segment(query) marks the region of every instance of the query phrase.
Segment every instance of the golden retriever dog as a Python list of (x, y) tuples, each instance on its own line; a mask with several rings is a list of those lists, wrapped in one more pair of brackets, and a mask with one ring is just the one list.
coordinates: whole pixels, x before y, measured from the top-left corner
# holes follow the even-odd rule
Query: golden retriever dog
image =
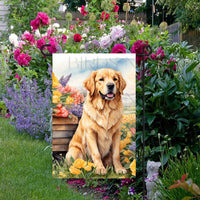
[(122, 98), (121, 97), (126, 86), (126, 83), (121, 74), (121, 73), (112, 69), (107, 69), (103, 68), (96, 71), (93, 71), (87, 79), (83, 82), (83, 86), (88, 90), (88, 93), (84, 104), (82, 117), (81, 118), (77, 129), (71, 141), (70, 141), (68, 153), (66, 155), (67, 164), (71, 165), (70, 159), (72, 156), (75, 161), (78, 157), (79, 158), (86, 160), (86, 155), (93, 161), (96, 167), (96, 173), (102, 175), (107, 173), (106, 166), (114, 166), (114, 168), (116, 173), (121, 173), (125, 174), (127, 172), (125, 168), (121, 166), (120, 159), (120, 154), (119, 150), (120, 140), (120, 133), (123, 110)]

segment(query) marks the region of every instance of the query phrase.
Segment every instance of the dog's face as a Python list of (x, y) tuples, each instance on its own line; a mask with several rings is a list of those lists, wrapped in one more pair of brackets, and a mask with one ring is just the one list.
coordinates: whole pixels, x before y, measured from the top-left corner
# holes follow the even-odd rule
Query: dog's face
[(94, 95), (99, 95), (102, 99), (109, 100), (113, 100), (117, 94), (123, 94), (123, 90), (124, 90), (126, 86), (126, 82), (125, 81), (121, 75), (121, 73), (112, 69), (104, 69), (104, 68), (97, 71), (93, 71), (90, 75), (84, 82), (83, 84), (84, 86), (89, 92), (91, 96)]

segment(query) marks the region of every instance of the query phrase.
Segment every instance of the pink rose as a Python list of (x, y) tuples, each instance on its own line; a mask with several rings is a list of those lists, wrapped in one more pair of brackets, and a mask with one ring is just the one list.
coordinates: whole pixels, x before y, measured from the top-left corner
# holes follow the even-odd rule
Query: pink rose
[(89, 13), (86, 11), (85, 12), (85, 7), (86, 6), (82, 5), (81, 9), (81, 13), (84, 17), (85, 16)]
[(47, 25), (51, 23), (51, 20), (46, 13), (39, 12), (37, 15), (36, 19), (31, 21), (31, 25), (34, 31), (40, 27), (41, 26)]
[(45, 42), (44, 38), (40, 38), (42, 39), (37, 40), (37, 48), (41, 50), (41, 47), (46, 44), (46, 40)]
[(112, 53), (126, 53), (126, 47), (122, 44), (115, 44), (111, 52)]
[(38, 29), (40, 25), (40, 21), (39, 17), (36, 17), (36, 19), (31, 21), (31, 25), (33, 29), (34, 30)]
[(110, 37), (109, 35), (102, 37), (100, 41), (100, 44), (101, 48), (105, 49), (109, 47), (112, 43), (113, 42)]
[(48, 44), (52, 45), (51, 46), (47, 46), (47, 50), (52, 54), (57, 52), (57, 47), (58, 45), (55, 38), (50, 38), (50, 42)]
[(18, 64), (22, 66), (23, 65), (29, 66), (29, 63), (32, 58), (27, 54), (23, 53), (21, 53), (18, 57), (17, 59), (18, 63)]
[(50, 24), (51, 19), (50, 19), (46, 13), (39, 12), (37, 16), (38, 16), (41, 21), (41, 24), (42, 26)]
[(17, 48), (14, 52), (14, 59), (17, 60), (17, 59), (20, 54), (21, 53), (19, 48)]
[(31, 32), (25, 31), (22, 36), (21, 39), (24, 40), (29, 41), (27, 42), (31, 45), (34, 45), (35, 44), (35, 40), (33, 35), (31, 34), (29, 33)]
[(110, 29), (112, 30), (110, 34), (111, 34), (111, 38), (114, 42), (115, 41), (121, 38), (125, 35), (125, 30), (119, 25), (115, 26)]

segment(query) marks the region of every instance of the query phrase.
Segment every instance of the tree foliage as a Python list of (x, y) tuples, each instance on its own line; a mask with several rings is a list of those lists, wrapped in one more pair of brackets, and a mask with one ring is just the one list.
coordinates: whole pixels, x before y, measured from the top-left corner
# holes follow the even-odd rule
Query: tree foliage
[(199, 28), (200, 20), (200, 14), (199, 16), (200, 10), (200, 1), (198, 0), (181, 0), (177, 1), (171, 0), (158, 0), (157, 3), (168, 7), (169, 9), (169, 14), (173, 14), (176, 16), (176, 20), (182, 23), (183, 26), (185, 30), (190, 29), (194, 29)]
[[(28, 0), (24, 1), (18, 0), (8, 0), (4, 3), (8, 6), (9, 12), (6, 18), (6, 22), (7, 22), (9, 28), (8, 33), (13, 32), (17, 34), (19, 33), (23, 33), (25, 30), (30, 31), (31, 31), (30, 26), (30, 21), (34, 19), (37, 15), (38, 12), (43, 12), (47, 13), (49, 17), (56, 17), (58, 16), (57, 12), (59, 7), (58, 0), (44, 0), (46, 1), (40, 0)], [(14, 27), (11, 31), (10, 27), (12, 26)]]

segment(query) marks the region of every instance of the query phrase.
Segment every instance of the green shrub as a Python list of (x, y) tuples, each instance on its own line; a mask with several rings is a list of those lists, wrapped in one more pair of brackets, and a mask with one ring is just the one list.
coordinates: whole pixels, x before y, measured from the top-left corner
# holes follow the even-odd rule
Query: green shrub
[[(18, 0), (8, 0), (4, 3), (8, 6), (9, 12), (6, 19), (9, 29), (9, 33), (13, 32), (16, 34), (21, 34), (25, 31), (31, 31), (30, 22), (30, 21), (34, 19), (38, 12), (45, 12), (51, 17), (58, 17), (58, 9), (59, 5), (57, 0), (45, 0), (47, 1), (39, 0), (28, 0), (24, 1)], [(13, 26), (13, 29), (11, 29), (11, 26)]]
[(0, 92), (1, 90), (0, 97), (0, 101), (2, 98), (3, 94), (7, 93), (6, 92), (5, 86), (7, 82), (7, 78), (9, 77), (9, 69), (7, 63), (8, 57), (9, 59), (8, 50), (6, 46), (2, 44), (1, 48), (0, 57)]
[(200, 156), (198, 152), (196, 157), (190, 152), (188, 152), (186, 156), (186, 154), (181, 157), (181, 159), (176, 158), (172, 159), (169, 160), (168, 165), (168, 166), (165, 171), (162, 172), (162, 178), (160, 178), (162, 184), (158, 184), (158, 189), (160, 192), (162, 196), (162, 200), (166, 200), (170, 199), (171, 200), (175, 200), (180, 199), (180, 200), (186, 196), (192, 196), (191, 193), (181, 188), (178, 188), (169, 190), (168, 188), (175, 183), (173, 182), (181, 179), (182, 175), (187, 174), (188, 174), (188, 178), (191, 178), (193, 182), (199, 186), (200, 186), (200, 178), (199, 174), (200, 166)]
[[(169, 55), (169, 51), (165, 50), (165, 55), (163, 58), (151, 59), (148, 60), (145, 66), (147, 70), (145, 74), (145, 114), (146, 130), (145, 135), (146, 155), (149, 159), (156, 160), (160, 160), (162, 163), (162, 167), (167, 161), (170, 156), (176, 156), (182, 152), (186, 148), (191, 149), (192, 152), (196, 153), (200, 151), (200, 147), (198, 139), (200, 123), (200, 95), (199, 97), (200, 89), (200, 73), (198, 69), (199, 60), (189, 60), (187, 56), (182, 53), (186, 59), (181, 58), (181, 56), (176, 57), (176, 47)], [(142, 148), (142, 126), (143, 128), (142, 119), (143, 108), (142, 101), (142, 83), (140, 79), (137, 83), (137, 96), (136, 100), (137, 110), (137, 138), (136, 143), (138, 148)], [(180, 50), (182, 44), (177, 44)], [(138, 76), (141, 71), (138, 67)], [(189, 55), (195, 57), (190, 51)], [(183, 64), (181, 67), (179, 63)]]

